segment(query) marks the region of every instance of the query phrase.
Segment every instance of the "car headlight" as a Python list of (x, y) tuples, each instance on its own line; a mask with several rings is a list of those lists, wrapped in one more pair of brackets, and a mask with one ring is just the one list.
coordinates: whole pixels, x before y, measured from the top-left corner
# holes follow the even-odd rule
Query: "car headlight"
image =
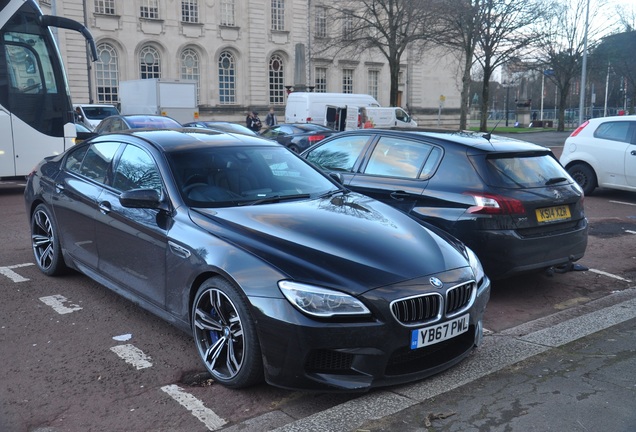
[(351, 296), (341, 292), (290, 281), (281, 281), (277, 284), (285, 297), (299, 310), (309, 315), (324, 318), (342, 315), (343, 316), (366, 315), (371, 313), (363, 303)]
[(476, 282), (479, 284), (481, 280), (485, 277), (485, 273), (481, 263), (477, 256), (470, 248), (466, 247), (467, 252), (468, 256), (469, 264), (473, 272)]

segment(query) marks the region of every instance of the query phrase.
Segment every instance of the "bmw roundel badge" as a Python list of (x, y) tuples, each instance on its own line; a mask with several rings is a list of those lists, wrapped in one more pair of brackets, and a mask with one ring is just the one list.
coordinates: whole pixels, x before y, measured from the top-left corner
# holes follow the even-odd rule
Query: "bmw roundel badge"
[(444, 285), (443, 284), (441, 280), (435, 277), (431, 277), (429, 280), (430, 284), (439, 289), (440, 288)]

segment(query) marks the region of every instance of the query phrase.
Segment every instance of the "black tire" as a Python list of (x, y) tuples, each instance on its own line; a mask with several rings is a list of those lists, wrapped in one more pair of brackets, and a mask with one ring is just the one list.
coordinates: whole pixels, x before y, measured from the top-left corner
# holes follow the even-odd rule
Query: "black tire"
[(49, 276), (53, 276), (66, 273), (68, 270), (63, 258), (56, 225), (53, 218), (47, 207), (43, 204), (39, 204), (33, 213), (31, 219), (31, 237), (32, 247), (36, 263), (42, 272)]
[(299, 153), (300, 151), (300, 150), (296, 144), (291, 144), (287, 147), (291, 150), (296, 153)]
[(204, 282), (197, 292), (192, 308), (192, 324), (193, 334), (199, 355), (214, 380), (227, 387), (236, 389), (248, 387), (263, 381), (263, 366), (262, 357), (254, 320), (249, 312), (247, 302), (234, 286), (225, 279), (218, 277), (213, 277)]
[(597, 179), (596, 175), (594, 171), (589, 165), (585, 164), (577, 163), (567, 168), (567, 171), (574, 180), (580, 185), (583, 190), (585, 195), (590, 195), (594, 190), (597, 186)]

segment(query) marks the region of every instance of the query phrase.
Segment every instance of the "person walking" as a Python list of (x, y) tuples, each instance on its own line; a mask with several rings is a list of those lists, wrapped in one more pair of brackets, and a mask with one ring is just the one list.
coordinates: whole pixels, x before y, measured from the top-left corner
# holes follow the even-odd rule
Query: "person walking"
[(256, 111), (251, 111), (253, 112), (249, 113), (246, 119), (246, 123), (247, 127), (256, 133), (259, 133), (262, 127), (262, 123), (261, 122)]
[(267, 115), (265, 120), (266, 122), (267, 127), (270, 127), (278, 124), (274, 108), (270, 106), (269, 112)]

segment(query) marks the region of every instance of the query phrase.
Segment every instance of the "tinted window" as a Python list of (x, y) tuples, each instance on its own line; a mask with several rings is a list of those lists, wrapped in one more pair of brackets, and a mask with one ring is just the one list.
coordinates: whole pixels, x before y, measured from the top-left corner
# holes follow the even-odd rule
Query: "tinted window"
[(382, 176), (401, 177), (415, 179), (419, 177), (421, 167), (433, 148), (432, 146), (424, 143), (407, 140), (395, 137), (382, 137), (376, 146), (364, 171), (366, 174), (370, 174)]
[(104, 182), (111, 162), (116, 152), (119, 147), (119, 143), (105, 142), (107, 143), (97, 143), (90, 146), (81, 166), (80, 171), (81, 174), (87, 177), (100, 182)]
[(625, 142), (631, 142), (631, 134), (629, 133), (630, 127), (633, 123), (626, 121), (621, 121), (619, 122), (609, 122), (603, 123), (598, 127), (594, 133), (594, 137), (598, 138), (611, 140)]
[(540, 187), (545, 186), (549, 180), (559, 178), (570, 178), (558, 162), (552, 157), (547, 154), (542, 156), (491, 158), (487, 159), (487, 165), (495, 184), (492, 186), (515, 188)]
[(345, 136), (331, 141), (315, 149), (306, 156), (308, 160), (327, 170), (336, 171), (352, 171), (355, 163), (368, 140), (370, 136)]
[(161, 190), (161, 182), (159, 173), (153, 159), (146, 152), (139, 148), (131, 145), (127, 145), (118, 163), (117, 168), (114, 174), (113, 187), (121, 191), (125, 191), (133, 189), (150, 189)]
[(65, 167), (68, 170), (80, 174), (81, 165), (86, 154), (90, 146), (80, 146), (82, 147), (77, 147), (72, 151), (68, 155), (66, 160)]

